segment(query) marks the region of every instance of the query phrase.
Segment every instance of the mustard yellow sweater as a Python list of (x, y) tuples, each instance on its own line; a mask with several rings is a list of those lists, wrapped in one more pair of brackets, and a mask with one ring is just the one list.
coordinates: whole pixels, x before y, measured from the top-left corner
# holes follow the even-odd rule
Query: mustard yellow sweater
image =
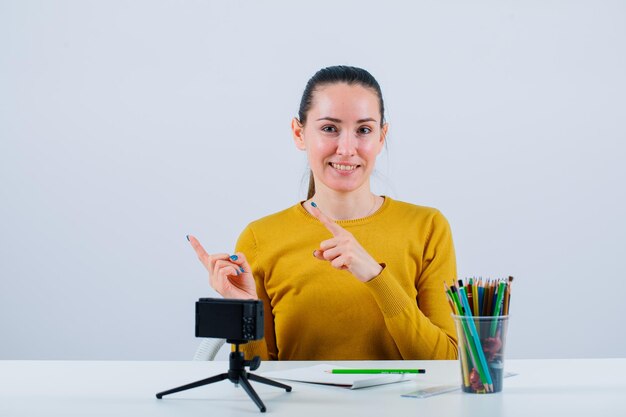
[(265, 338), (241, 346), (247, 358), (258, 354), (264, 360), (385, 360), (406, 359), (457, 359), (457, 341), (450, 308), (445, 296), (443, 281), (451, 283), (456, 279), (456, 264), (451, 232), (447, 221), (438, 210), (397, 201), (385, 196), (385, 201), (379, 210), (368, 217), (336, 222), (352, 234), (376, 261), (385, 265), (381, 274), (367, 283), (359, 282), (350, 272), (335, 269), (327, 262), (316, 259), (312, 253), (322, 241), (331, 238), (330, 232), (299, 203), (285, 210), (252, 222), (242, 233), (237, 244), (237, 250), (243, 252), (249, 261), (256, 281), (258, 296), (265, 304)]

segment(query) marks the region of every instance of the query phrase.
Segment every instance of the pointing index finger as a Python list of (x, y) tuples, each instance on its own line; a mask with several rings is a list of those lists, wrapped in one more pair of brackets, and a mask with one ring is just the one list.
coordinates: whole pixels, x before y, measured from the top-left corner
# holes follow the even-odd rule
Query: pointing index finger
[(335, 237), (340, 234), (344, 231), (344, 229), (323, 213), (317, 206), (314, 202), (311, 202), (311, 206), (312, 208), (311, 212)]
[(209, 270), (211, 269), (209, 262), (209, 255), (197, 239), (193, 236), (189, 235), (188, 239), (196, 253), (202, 264)]

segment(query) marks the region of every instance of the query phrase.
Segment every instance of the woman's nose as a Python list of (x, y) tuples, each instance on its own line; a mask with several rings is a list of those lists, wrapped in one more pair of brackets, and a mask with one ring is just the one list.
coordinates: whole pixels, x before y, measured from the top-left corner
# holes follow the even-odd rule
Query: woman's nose
[(346, 155), (351, 156), (356, 153), (356, 147), (357, 143), (355, 135), (347, 131), (343, 131), (338, 140), (336, 153), (339, 155)]

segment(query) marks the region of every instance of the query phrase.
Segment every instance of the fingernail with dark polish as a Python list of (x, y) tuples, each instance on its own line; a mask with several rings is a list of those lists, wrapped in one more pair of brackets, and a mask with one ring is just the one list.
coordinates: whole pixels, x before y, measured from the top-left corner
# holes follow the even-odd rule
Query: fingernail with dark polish
[(186, 235), (187, 240), (190, 241), (189, 236), (190, 235)]
[(317, 207), (317, 204), (316, 203), (312, 201), (311, 204), (311, 206), (316, 207)]
[(231, 255), (230, 258), (233, 262), (234, 261), (238, 260), (238, 256), (236, 255)]
[(246, 272), (245, 271), (243, 267), (240, 267), (241, 274), (242, 273)]

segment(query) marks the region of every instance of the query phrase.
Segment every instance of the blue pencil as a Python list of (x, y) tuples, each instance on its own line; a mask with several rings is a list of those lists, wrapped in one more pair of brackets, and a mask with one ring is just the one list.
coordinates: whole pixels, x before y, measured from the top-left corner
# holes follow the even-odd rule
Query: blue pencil
[(459, 288), (460, 298), (466, 311), (466, 315), (469, 319), (467, 321), (469, 325), (471, 336), (473, 340), (476, 347), (477, 353), (479, 357), (480, 367), (483, 370), (479, 369), (479, 372), (484, 374), (487, 384), (486, 388), (488, 392), (493, 390), (493, 384), (488, 367), (482, 346), (475, 325), (469, 306), (466, 293), (464, 288)]

